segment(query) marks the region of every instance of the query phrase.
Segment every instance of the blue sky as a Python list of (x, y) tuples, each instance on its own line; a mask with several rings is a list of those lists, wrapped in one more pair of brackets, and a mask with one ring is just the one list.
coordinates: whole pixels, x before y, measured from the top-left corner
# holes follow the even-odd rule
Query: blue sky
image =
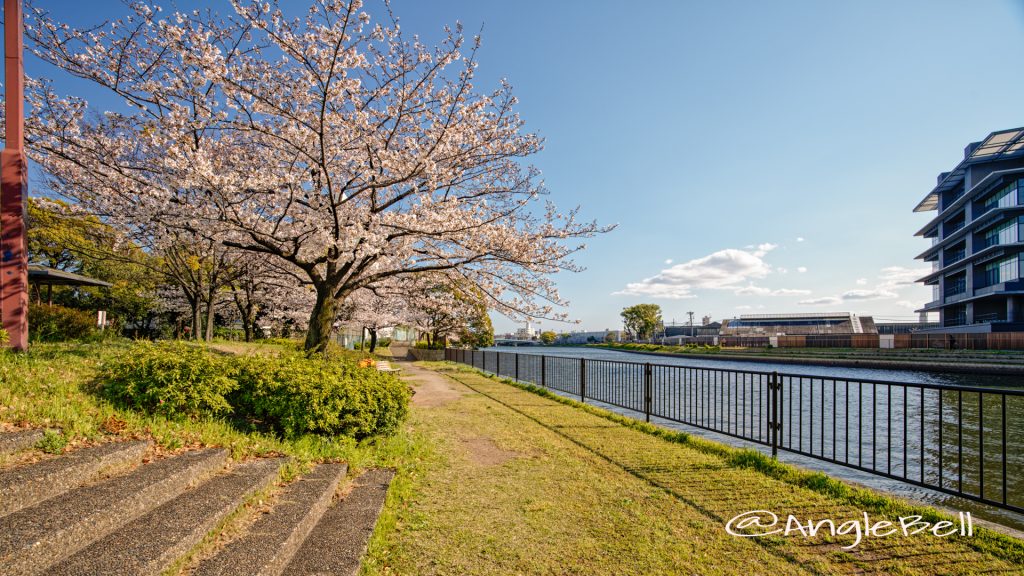
[[(913, 319), (913, 309), (931, 299), (930, 290), (907, 283), (928, 267), (913, 258), (929, 245), (913, 235), (934, 213), (913, 214), (912, 208), (934, 186), (936, 174), (957, 164), (966, 145), (996, 130), (1024, 125), (1024, 80), (1019, 61), (1024, 43), (1024, 2), (1007, 0), (882, 2), (743, 1), (499, 1), (391, 0), (404, 29), (434, 40), (444, 24), (461, 21), (471, 33), (484, 26), (479, 85), (486, 89), (504, 77), (514, 85), (527, 126), (546, 138), (545, 150), (534, 158), (556, 203), (567, 208), (580, 204), (586, 216), (619, 228), (592, 241), (578, 260), (586, 272), (560, 275), (559, 285), (579, 326), (543, 322), (542, 327), (556, 330), (617, 328), (622, 307), (641, 302), (660, 303), (668, 320), (684, 321), (688, 310), (717, 319), (758, 312), (849, 311), (885, 318)], [(39, 1), (74, 20), (81, 3)], [(90, 14), (119, 9), (116, 1), (91, 5)], [(513, 322), (495, 318), (498, 332), (514, 328)], [(28, 74), (53, 74), (32, 62)]]

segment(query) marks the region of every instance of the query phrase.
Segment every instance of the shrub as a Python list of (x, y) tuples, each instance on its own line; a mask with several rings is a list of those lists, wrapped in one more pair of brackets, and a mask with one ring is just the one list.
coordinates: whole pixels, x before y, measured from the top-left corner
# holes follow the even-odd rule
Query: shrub
[(31, 305), (29, 309), (28, 321), (31, 328), (30, 336), (33, 341), (50, 342), (56, 342), (70, 340), (80, 340), (93, 337), (97, 334), (95, 314), (80, 310), (57, 305)]
[(199, 347), (182, 343), (164, 343), (156, 344), (141, 342), (102, 364), (99, 377), (103, 383), (102, 392), (108, 399), (139, 409), (172, 417), (197, 417), (203, 415), (221, 416), (232, 412), (232, 408), (225, 397), (239, 385), (230, 375), (231, 366), (228, 359), (210, 353)]
[(446, 348), (445, 342), (437, 341), (429, 344), (425, 341), (421, 340), (414, 343), (414, 348), (418, 349), (441, 350)]
[(236, 374), (240, 387), (232, 398), (238, 410), (256, 419), (266, 426), (287, 436), (296, 436), (304, 433), (349, 435), (358, 438), (392, 433), (407, 414), (410, 394), (406, 385), (392, 375), (380, 372), (371, 367), (361, 368), (349, 358), (316, 356), (309, 358), (297, 353), (272, 358), (253, 356), (235, 358)]
[(69, 441), (62, 433), (49, 430), (44, 433), (44, 437), (36, 443), (35, 447), (48, 454), (61, 454)]
[(9, 333), (4, 329), (0, 327), (0, 346), (7, 346), (10, 341)]

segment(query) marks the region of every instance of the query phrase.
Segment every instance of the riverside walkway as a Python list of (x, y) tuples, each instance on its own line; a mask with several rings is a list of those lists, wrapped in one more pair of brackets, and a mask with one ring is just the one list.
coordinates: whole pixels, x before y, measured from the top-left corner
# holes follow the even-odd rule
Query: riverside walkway
[(445, 574), (960, 574), (1021, 574), (1021, 543), (980, 530), (972, 537), (930, 535), (866, 537), (854, 548), (852, 535), (804, 537), (798, 535), (743, 538), (728, 534), (725, 523), (745, 511), (766, 510), (807, 520), (863, 521), (866, 511), (876, 520), (896, 520), (896, 515), (856, 505), (848, 498), (831, 496), (737, 465), (725, 455), (665, 440), (588, 412), (447, 364), (428, 364), (433, 370), (403, 362), (403, 375), (416, 389), (410, 424), (415, 434), (423, 434), (437, 447), (413, 482), (411, 501), (395, 513), (396, 530), (386, 540), (373, 542), (366, 567), (370, 573)]

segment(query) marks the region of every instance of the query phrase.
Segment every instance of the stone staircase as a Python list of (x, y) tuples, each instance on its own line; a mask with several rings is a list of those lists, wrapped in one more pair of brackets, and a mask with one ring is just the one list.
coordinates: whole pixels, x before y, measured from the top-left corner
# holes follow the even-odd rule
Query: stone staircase
[[(247, 525), (231, 531), (232, 536), (212, 550), (207, 537), (241, 515), (233, 515), (256, 495), (265, 494), (277, 481), (284, 458), (267, 458), (232, 464), (225, 449), (203, 449), (143, 462), (150, 446), (146, 441), (129, 441), (76, 449), (54, 458), (0, 469), (0, 575), (159, 575), (171, 570), (197, 575), (356, 575), (392, 477), (390, 470), (371, 470), (353, 480), (351, 492), (341, 500), (334, 498), (347, 473), (347, 465), (326, 463), (276, 491), (269, 500), (272, 506)], [(0, 434), (0, 454), (30, 448), (43, 434), (23, 431)]]

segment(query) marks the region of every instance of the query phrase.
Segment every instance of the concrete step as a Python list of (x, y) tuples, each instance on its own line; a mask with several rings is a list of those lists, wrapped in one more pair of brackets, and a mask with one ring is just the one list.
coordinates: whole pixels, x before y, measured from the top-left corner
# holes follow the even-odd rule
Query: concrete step
[(11, 432), (0, 433), (0, 454), (11, 454), (32, 447), (45, 436), (45, 430), (41, 429), (30, 429)]
[(136, 519), (42, 573), (49, 575), (78, 576), (89, 574), (109, 576), (136, 575), (158, 575), (189, 551), (224, 518), (239, 507), (249, 495), (271, 484), (277, 477), (284, 458), (272, 458), (239, 465), (182, 494), (163, 505)]
[(222, 468), (228, 453), (224, 449), (194, 451), (141, 466), (130, 473), (78, 488), (0, 518), (0, 574), (11, 576), (36, 573), (66, 558), (121, 526), (178, 495), (190, 484)]
[(244, 535), (231, 542), (212, 557), (204, 561), (192, 572), (192, 576), (279, 576), (331, 504), (335, 490), (348, 469), (346, 464), (322, 464), (309, 474), (287, 486), (281, 493), (277, 503), (270, 512), (259, 518)]
[(372, 469), (355, 479), (355, 486), (345, 499), (332, 506), (324, 515), (285, 570), (284, 576), (348, 576), (357, 574), (369, 540), (384, 502), (394, 471), (387, 469)]
[(56, 458), (0, 471), (0, 517), (53, 497), (79, 486), (105, 472), (121, 466), (130, 466), (140, 462), (149, 445), (146, 441), (130, 442), (113, 442), (91, 447), (75, 450)]

